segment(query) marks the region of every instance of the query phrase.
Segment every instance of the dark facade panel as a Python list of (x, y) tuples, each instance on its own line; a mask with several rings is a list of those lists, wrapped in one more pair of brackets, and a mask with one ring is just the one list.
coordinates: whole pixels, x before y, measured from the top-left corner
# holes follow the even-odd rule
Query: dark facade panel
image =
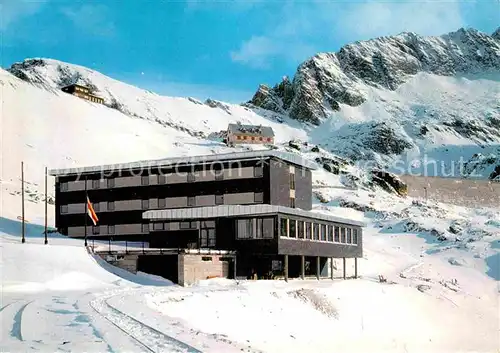
[(295, 207), (308, 211), (312, 209), (312, 175), (310, 170), (295, 167), (295, 172)]
[(283, 161), (279, 160), (272, 159), (270, 162), (270, 204), (283, 206), (290, 207), (290, 198), (289, 175), (289, 165)]
[(279, 241), (278, 252), (279, 254), (312, 256), (331, 257), (341, 258), (344, 257), (349, 258), (362, 257), (362, 245), (351, 245), (341, 244), (322, 242), (318, 242), (286, 238), (280, 237)]

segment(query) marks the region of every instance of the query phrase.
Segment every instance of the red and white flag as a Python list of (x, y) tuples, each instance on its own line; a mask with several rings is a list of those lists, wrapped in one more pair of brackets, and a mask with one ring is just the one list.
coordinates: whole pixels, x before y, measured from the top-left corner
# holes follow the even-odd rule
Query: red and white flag
[(98, 218), (88, 197), (87, 198), (87, 211), (88, 215), (91, 219), (95, 227), (96, 224), (97, 226)]

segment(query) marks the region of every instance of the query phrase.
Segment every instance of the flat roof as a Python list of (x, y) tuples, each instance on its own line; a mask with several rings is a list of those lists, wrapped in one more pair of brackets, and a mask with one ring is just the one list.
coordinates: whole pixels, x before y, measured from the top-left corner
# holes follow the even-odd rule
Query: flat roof
[(260, 215), (269, 214), (275, 214), (279, 213), (289, 215), (311, 218), (332, 222), (341, 223), (363, 227), (367, 225), (364, 222), (326, 214), (281, 206), (264, 204), (257, 205), (224, 205), (203, 207), (183, 208), (174, 209), (152, 210), (144, 212), (142, 218), (152, 220), (158, 219), (165, 220), (200, 219), (205, 219), (223, 217)]
[(258, 159), (263, 159), (273, 157), (283, 160), (289, 163), (301, 166), (310, 169), (317, 169), (316, 163), (303, 158), (299, 155), (287, 152), (268, 150), (254, 151), (230, 153), (194, 156), (178, 157), (154, 160), (147, 160), (125, 163), (103, 165), (62, 169), (49, 169), (49, 175), (56, 176), (76, 174), (102, 172), (108, 172), (116, 170), (149, 168), (154, 167), (163, 167), (182, 164), (184, 165), (201, 164), (213, 162), (239, 160)]

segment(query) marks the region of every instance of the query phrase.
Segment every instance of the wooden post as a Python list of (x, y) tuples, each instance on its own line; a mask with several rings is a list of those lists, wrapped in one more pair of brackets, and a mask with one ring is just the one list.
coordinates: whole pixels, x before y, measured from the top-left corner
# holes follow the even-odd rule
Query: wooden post
[(331, 274), (330, 272), (331, 280), (335, 279), (334, 278), (334, 258), (332, 258), (334, 257), (330, 258), (331, 263), (330, 264), (330, 268)]
[(24, 163), (22, 160), (21, 165), (21, 172), (22, 194), (22, 238), (22, 243), (25, 243), (25, 215), (24, 196)]
[(48, 219), (47, 212), (48, 197), (47, 192), (47, 167), (45, 167), (45, 215), (44, 234), (45, 238), (44, 240), (44, 244), (48, 244), (48, 233), (47, 235), (48, 229), (48, 222), (47, 217)]
[(301, 277), (303, 281), (305, 278), (305, 257), (303, 254), (301, 257)]
[(357, 263), (358, 265), (357, 260), (357, 258), (356, 257), (354, 258), (355, 262), (355, 273), (354, 278), (358, 278), (358, 268)]
[(343, 279), (346, 279), (346, 259), (344, 256), (343, 261)]
[(289, 268), (288, 259), (288, 255), (284, 255), (284, 271), (285, 281), (288, 282), (288, 266)]
[(318, 281), (320, 278), (320, 258), (321, 257), (317, 256), (316, 267), (316, 275)]

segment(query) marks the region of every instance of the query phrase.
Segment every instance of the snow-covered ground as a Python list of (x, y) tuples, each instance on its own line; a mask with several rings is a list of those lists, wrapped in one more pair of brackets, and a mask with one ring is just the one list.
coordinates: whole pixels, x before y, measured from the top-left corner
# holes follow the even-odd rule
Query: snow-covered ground
[[(182, 288), (156, 277), (141, 274), (135, 275), (111, 266), (87, 253), (81, 241), (51, 236), (48, 245), (44, 245), (37, 226), (29, 225), (27, 229), (27, 244), (21, 244), (18, 234), (20, 224), (1, 221), (1, 253), (2, 301), (0, 309), (2, 351), (112, 351), (269, 352), (339, 351), (346, 352), (453, 352), (462, 351), (494, 352), (498, 347), (498, 315), (499, 289), (495, 280), (500, 278), (498, 251), (494, 261), (486, 261), (480, 255), (491, 250), (479, 241), (476, 250), (436, 242), (430, 237), (396, 230), (390, 232), (371, 223), (364, 236), (364, 258), (359, 262), (360, 279), (341, 280), (341, 262), (336, 263), (338, 280), (253, 281), (211, 280), (201, 281), (192, 287)], [(497, 213), (476, 216), (476, 222), (486, 223), (498, 217)], [(492, 247), (500, 248), (500, 237), (497, 231)], [(348, 261), (348, 275), (353, 273), (352, 263)], [(388, 281), (380, 283), (380, 274)]]
[[(80, 241), (50, 233), (49, 245), (43, 245), (43, 167), (58, 168), (233, 151), (219, 142), (192, 135), (194, 130), (207, 134), (224, 129), (228, 123), (237, 121), (273, 125), (279, 144), (297, 138), (311, 143), (301, 153), (305, 158), (332, 157), (328, 152), (314, 153), (309, 150), (315, 143), (332, 141), (327, 123), (315, 129), (285, 119), (281, 124), (273, 117), (233, 105), (211, 106), (187, 99), (161, 97), (118, 82), (84, 68), (72, 68), (98, 86), (100, 95), (125, 103), (130, 114), (79, 99), (56, 90), (59, 74), (53, 61), (37, 74), (40, 85), (29, 84), (0, 69), (2, 111), (1, 130), (0, 266), (2, 291), (0, 310), (1, 325), (0, 350), (12, 352), (27, 351), (59, 351), (120, 352), (124, 351), (283, 352), (366, 352), (418, 352), (497, 351), (499, 341), (500, 209), (472, 209), (398, 197), (376, 188), (350, 186), (342, 177), (322, 170), (314, 171), (315, 210), (365, 220), (369, 223), (364, 236), (364, 256), (359, 265), (361, 278), (356, 280), (305, 280), (252, 282), (248, 281), (207, 280), (188, 288), (181, 288), (163, 279), (145, 274), (134, 275), (109, 265), (88, 253)], [(467, 90), (457, 90), (458, 86), (470, 87), (477, 95), (470, 97), (494, 108), (487, 96), (488, 87), (498, 88), (497, 83), (432, 77), (417, 77), (400, 90), (411, 89), (404, 101), (396, 102), (404, 94), (399, 91), (351, 111), (343, 110), (344, 123), (358, 123), (363, 109), (383, 120), (382, 99), (403, 110), (429, 100), (436, 106), (441, 103), (439, 93), (424, 96), (425, 87), (433, 87), (432, 79), (445, 86), (442, 91), (456, 91), (464, 100), (472, 94)], [(25, 161), (27, 244), (20, 244), (20, 160)], [(345, 170), (363, 180), (363, 170), (349, 164)], [(433, 145), (436, 150), (439, 143), (467, 145), (450, 137)], [(53, 227), (53, 208), (49, 206), (49, 226)], [(352, 263), (348, 261), (348, 275), (353, 273)], [(49, 196), (53, 196), (53, 187), (49, 184)], [(187, 131), (179, 130), (179, 125), (188, 127)], [(418, 89), (420, 80), (427, 84)], [(388, 281), (380, 283), (379, 275)], [(337, 264), (340, 277), (341, 262)]]

